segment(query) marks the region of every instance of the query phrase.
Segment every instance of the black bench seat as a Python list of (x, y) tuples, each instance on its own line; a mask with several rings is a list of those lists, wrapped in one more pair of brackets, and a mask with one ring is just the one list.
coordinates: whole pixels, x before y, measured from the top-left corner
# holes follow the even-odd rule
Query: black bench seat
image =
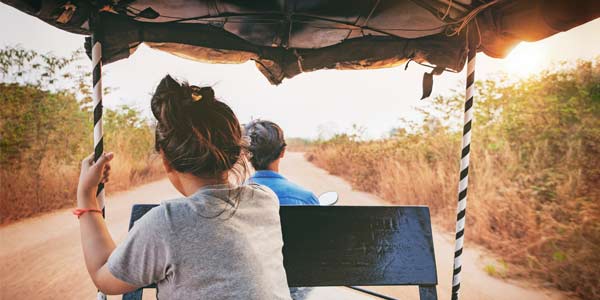
[[(429, 209), (422, 206), (281, 206), (280, 214), (284, 243), (283, 254), (288, 283), (292, 287), (347, 286), (414, 285), (419, 286), (421, 300), (437, 299), (436, 291), (437, 279)], [(129, 226), (130, 230), (133, 223), (156, 205), (134, 205)], [(142, 289), (122, 296), (124, 300), (135, 300), (142, 299)]]

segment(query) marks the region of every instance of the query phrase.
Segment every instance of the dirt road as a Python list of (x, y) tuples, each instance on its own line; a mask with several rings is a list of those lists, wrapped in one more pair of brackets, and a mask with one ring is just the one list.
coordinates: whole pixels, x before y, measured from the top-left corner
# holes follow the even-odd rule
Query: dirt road
[[(95, 289), (85, 270), (80, 245), (78, 222), (67, 209), (0, 227), (0, 299), (94, 299)], [(483, 270), (484, 263), (492, 258), (471, 247), (467, 244), (463, 266), (462, 299), (526, 299), (530, 300), (545, 299), (568, 299), (556, 291), (546, 290), (493, 278), (487, 275)], [(386, 205), (386, 203), (371, 194), (353, 191), (348, 183), (317, 168), (305, 161), (301, 153), (288, 153), (282, 165), (282, 173), (290, 179), (314, 191), (318, 194), (330, 190), (337, 191), (340, 195), (339, 205)], [(117, 241), (125, 237), (131, 206), (135, 203), (159, 203), (161, 200), (180, 197), (166, 179), (138, 187), (130, 191), (112, 195), (108, 188), (107, 220), (111, 232)], [(450, 235), (434, 231), (434, 244), (438, 269), (438, 295), (440, 299), (449, 299), (451, 267), (453, 243)], [(310, 299), (374, 299), (345, 288), (318, 288), (311, 295)], [(403, 299), (418, 299), (417, 287), (379, 287), (374, 290)], [(114, 300), (121, 297), (109, 297)]]

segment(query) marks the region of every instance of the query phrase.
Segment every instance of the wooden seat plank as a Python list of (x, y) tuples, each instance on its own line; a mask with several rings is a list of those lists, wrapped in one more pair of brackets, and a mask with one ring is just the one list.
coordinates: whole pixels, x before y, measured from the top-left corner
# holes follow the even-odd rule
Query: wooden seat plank
[[(419, 285), (421, 299), (437, 299), (436, 290), (437, 278), (429, 208), (420, 206), (281, 206), (280, 215), (284, 245), (283, 249), (284, 265), (290, 287), (349, 286), (404, 285)], [(157, 205), (143, 205), (133, 205), (129, 229), (133, 226), (135, 221)], [(142, 289), (125, 295), (122, 299), (133, 300), (141, 299)], [(155, 288), (154, 284), (146, 288)]]

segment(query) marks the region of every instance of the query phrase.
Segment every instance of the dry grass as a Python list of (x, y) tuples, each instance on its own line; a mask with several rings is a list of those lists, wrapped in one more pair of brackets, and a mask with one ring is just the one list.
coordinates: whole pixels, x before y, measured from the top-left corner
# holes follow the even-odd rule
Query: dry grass
[[(3, 108), (0, 112), (0, 224), (6, 223), (56, 209), (75, 205), (76, 190), (81, 160), (91, 152), (91, 112), (71, 93), (62, 91), (54, 92), (42, 90), (38, 86), (0, 83), (0, 102)], [(164, 176), (161, 164), (153, 148), (153, 127), (141, 117), (139, 112), (127, 107), (116, 109), (105, 109), (104, 134), (105, 149), (117, 153), (112, 165), (111, 181), (106, 188), (109, 192), (127, 189), (135, 185)]]
[[(84, 71), (82, 52), (78, 51), (69, 57), (56, 56), (50, 53), (45, 54), (19, 47), (6, 46), (0, 49), (0, 60), (3, 64), (0, 70), (0, 164), (0, 225), (5, 223), (60, 208), (74, 206), (80, 161), (92, 151), (92, 119), (90, 75)], [(105, 150), (116, 152), (111, 181), (107, 186), (107, 192), (122, 190), (163, 176), (162, 167), (153, 150), (153, 127), (134, 109), (125, 106), (114, 109), (104, 109)]]
[(286, 147), (287, 151), (296, 152), (307, 152), (311, 150), (314, 145), (311, 140), (301, 138), (287, 137), (286, 138), (286, 142), (287, 146)]
[[(490, 267), (488, 272), (501, 276), (534, 278), (585, 299), (600, 299), (600, 144), (600, 72), (597, 64), (582, 64), (576, 69), (544, 74), (539, 77), (500, 87), (492, 82), (480, 83), (471, 155), (470, 182), (467, 211), (466, 239), (484, 246), (496, 254), (507, 264), (502, 272)], [(438, 123), (440, 110), (433, 114), (426, 115), (425, 124), (409, 133), (402, 131), (392, 138), (376, 141), (361, 141), (354, 136), (342, 135), (328, 141), (319, 143), (307, 154), (307, 158), (317, 165), (348, 180), (355, 188), (374, 193), (391, 202), (404, 205), (429, 205), (435, 222), (451, 233), (455, 230), (460, 134)], [(446, 99), (438, 99), (436, 105), (454, 105), (454, 111), (460, 112), (461, 95), (457, 95)], [(458, 119), (459, 115), (448, 116)]]
[[(25, 168), (21, 169), (0, 169), (0, 224), (6, 224), (21, 219), (57, 209), (76, 206), (76, 192), (79, 173), (79, 165), (53, 165), (49, 162), (44, 162), (41, 167), (39, 173), (40, 179), (36, 178), (38, 175)], [(140, 169), (132, 167), (132, 163), (122, 158), (117, 155), (112, 164), (111, 182), (108, 183), (106, 189), (108, 193), (126, 190), (134, 186), (164, 177), (164, 171), (158, 159), (152, 159), (146, 167)]]
[[(482, 245), (491, 250), (512, 266), (508, 275), (543, 279), (566, 291), (572, 291), (587, 299), (597, 296), (600, 260), (598, 256), (599, 240), (600, 209), (597, 194), (593, 196), (595, 200), (574, 199), (569, 197), (577, 182), (583, 181), (576, 170), (557, 186), (557, 198), (570, 199), (564, 203), (540, 204), (536, 189), (525, 185), (510, 169), (511, 160), (515, 161), (515, 154), (510, 151), (495, 154), (474, 146), (470, 176), (471, 181), (468, 198), (466, 235), (468, 240)], [(396, 204), (407, 205), (426, 205), (430, 207), (435, 222), (449, 232), (454, 231), (457, 193), (458, 166), (457, 161), (458, 143), (439, 143), (436, 148), (442, 155), (433, 162), (421, 153), (389, 153), (382, 156), (381, 149), (369, 152), (374, 156), (357, 154), (368, 148), (386, 147), (384, 142), (356, 143), (349, 142), (344, 144), (330, 145), (313, 150), (306, 155), (314, 164), (348, 180), (358, 189), (373, 193)]]

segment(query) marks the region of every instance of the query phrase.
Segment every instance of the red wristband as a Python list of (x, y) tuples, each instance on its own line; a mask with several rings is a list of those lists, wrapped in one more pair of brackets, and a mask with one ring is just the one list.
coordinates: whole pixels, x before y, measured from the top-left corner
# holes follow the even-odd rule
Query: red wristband
[(78, 208), (73, 210), (73, 215), (78, 216), (76, 217), (80, 218), (80, 216), (88, 212), (94, 212), (102, 214), (102, 210), (98, 209), (84, 208)]

